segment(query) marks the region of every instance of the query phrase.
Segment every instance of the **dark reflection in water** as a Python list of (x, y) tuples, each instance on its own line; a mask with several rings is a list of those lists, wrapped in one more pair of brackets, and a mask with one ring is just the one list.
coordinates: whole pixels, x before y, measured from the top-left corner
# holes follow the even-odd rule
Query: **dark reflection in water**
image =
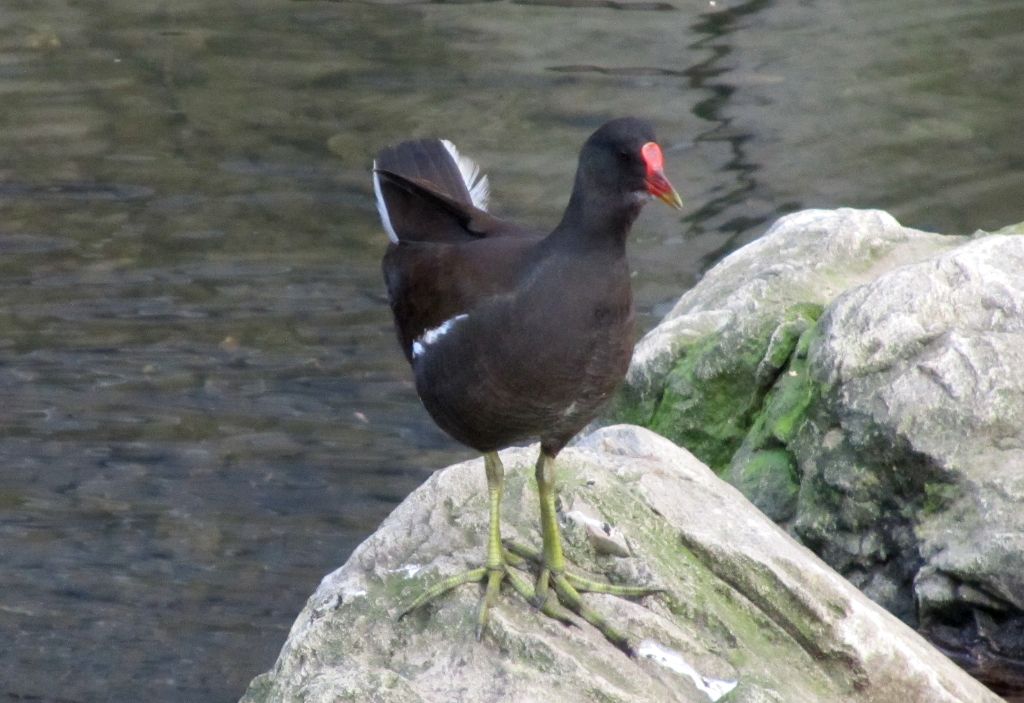
[(497, 211), (541, 224), (556, 221), (568, 192), (579, 143), (604, 118), (633, 112), (653, 118), (668, 149), (668, 169), (690, 207), (682, 220), (665, 209), (648, 209), (632, 238), (637, 297), (646, 326), (716, 259), (759, 234), (777, 215), (799, 207), (848, 205), (888, 207), (907, 224), (960, 232), (1020, 220), (1022, 30), (1024, 8), (1012, 0), (938, 6), (931, 2), (679, 3), (577, 2), (385, 5), (320, 2), (115, 1), (101, 4), (11, 0), (0, 9), (0, 590), (0, 693), (12, 700), (233, 701), (253, 675), (269, 667), (306, 595), (428, 472), (469, 455), (436, 430), (418, 405), (390, 327), (377, 265), (384, 245), (370, 197), (367, 169), (377, 146), (406, 137), (441, 134), (455, 140), (491, 173)]
[(728, 147), (728, 156), (722, 168), (731, 175), (731, 187), (701, 203), (686, 219), (691, 236), (717, 235), (720, 245), (700, 258), (701, 270), (708, 268), (723, 256), (736, 248), (763, 224), (786, 212), (800, 208), (798, 203), (763, 202), (761, 207), (743, 207), (748, 200), (755, 200), (759, 187), (756, 174), (758, 167), (746, 153), (745, 144), (757, 136), (755, 131), (744, 132), (736, 127), (730, 99), (738, 88), (729, 83), (729, 72), (724, 69), (734, 51), (729, 38), (747, 18), (762, 11), (772, 3), (762, 0), (739, 5), (729, 11), (710, 13), (702, 18), (693, 28), (702, 37), (693, 47), (711, 51), (707, 59), (686, 69), (691, 88), (708, 96), (695, 106), (694, 114), (713, 125), (695, 138), (696, 143), (718, 143)]

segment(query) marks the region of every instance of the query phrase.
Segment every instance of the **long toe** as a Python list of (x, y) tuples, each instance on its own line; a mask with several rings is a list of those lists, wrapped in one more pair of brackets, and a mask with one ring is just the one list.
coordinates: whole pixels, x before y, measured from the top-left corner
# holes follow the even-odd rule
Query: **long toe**
[(487, 574), (487, 567), (482, 567), (448, 577), (421, 592), (408, 606), (399, 613), (398, 618), (400, 620), (410, 613), (445, 594), (449, 591), (463, 584), (482, 581)]
[(586, 605), (578, 592), (564, 575), (559, 574), (552, 577), (554, 589), (561, 602), (601, 632), (606, 639), (629, 656), (634, 656), (635, 650), (627, 636), (612, 625), (601, 615)]

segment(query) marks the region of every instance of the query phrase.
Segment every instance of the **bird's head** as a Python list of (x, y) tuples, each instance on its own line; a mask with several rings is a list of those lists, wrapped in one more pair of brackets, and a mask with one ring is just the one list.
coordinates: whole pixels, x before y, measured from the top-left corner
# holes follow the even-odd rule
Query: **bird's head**
[(626, 117), (607, 122), (589, 137), (581, 151), (578, 177), (589, 183), (591, 189), (602, 197), (627, 204), (639, 204), (653, 197), (676, 209), (682, 209), (682, 199), (664, 174), (664, 154), (656, 140), (652, 126), (647, 122), (638, 118)]

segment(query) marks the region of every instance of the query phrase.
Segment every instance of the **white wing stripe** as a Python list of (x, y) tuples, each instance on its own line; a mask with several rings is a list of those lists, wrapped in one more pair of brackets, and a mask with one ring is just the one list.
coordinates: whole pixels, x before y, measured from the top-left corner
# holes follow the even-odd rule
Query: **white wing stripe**
[(449, 331), (458, 322), (468, 317), (468, 314), (459, 314), (445, 321), (436, 327), (425, 331), (422, 335), (415, 340), (412, 345), (412, 354), (414, 359), (418, 358), (424, 354), (429, 346), (435, 343)]

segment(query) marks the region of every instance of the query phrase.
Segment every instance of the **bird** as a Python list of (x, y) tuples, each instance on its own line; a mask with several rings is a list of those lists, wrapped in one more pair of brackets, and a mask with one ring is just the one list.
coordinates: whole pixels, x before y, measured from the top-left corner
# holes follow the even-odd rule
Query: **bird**
[[(664, 155), (649, 121), (629, 116), (606, 122), (588, 137), (581, 148), (571, 194), (560, 222), (549, 232), (508, 222), (488, 212), (490, 183), (477, 164), (446, 139), (413, 139), (378, 151), (371, 178), (380, 220), (389, 240), (381, 266), (398, 340), (413, 373), (417, 394), (434, 422), (453, 439), (483, 454), (489, 497), (489, 530), (485, 564), (426, 588), (401, 614), (409, 613), (464, 583), (485, 583), (477, 614), (476, 637), (481, 638), (504, 581), (546, 615), (571, 624), (570, 610), (599, 629), (606, 638), (627, 653), (633, 652), (627, 636), (583, 602), (580, 592), (602, 592), (624, 597), (649, 595), (661, 589), (609, 584), (583, 577), (567, 568), (556, 512), (555, 457), (602, 410), (626, 374), (634, 346), (634, 311), (626, 249), (628, 235), (644, 204), (653, 198), (679, 210), (683, 201), (664, 173)], [(515, 444), (539, 439), (540, 449), (535, 469), (540, 504), (542, 548), (539, 552), (501, 539), (500, 515), (504, 470), (497, 451)], [(516, 570), (528, 560), (540, 569), (533, 585)]]

